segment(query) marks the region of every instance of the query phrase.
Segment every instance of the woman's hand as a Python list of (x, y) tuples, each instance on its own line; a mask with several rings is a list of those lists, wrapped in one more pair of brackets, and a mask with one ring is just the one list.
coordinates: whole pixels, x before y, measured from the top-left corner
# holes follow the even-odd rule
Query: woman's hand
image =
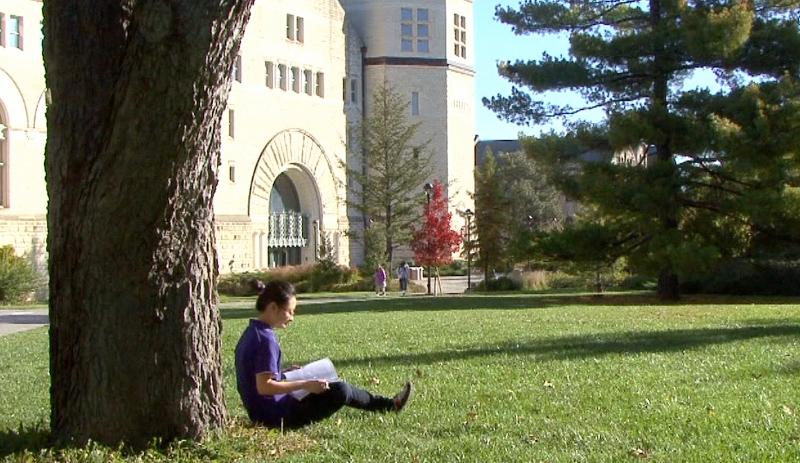
[(323, 379), (310, 379), (312, 380), (307, 380), (305, 386), (304, 384), (304, 389), (310, 392), (315, 394), (319, 394), (329, 389), (329, 385), (327, 380)]

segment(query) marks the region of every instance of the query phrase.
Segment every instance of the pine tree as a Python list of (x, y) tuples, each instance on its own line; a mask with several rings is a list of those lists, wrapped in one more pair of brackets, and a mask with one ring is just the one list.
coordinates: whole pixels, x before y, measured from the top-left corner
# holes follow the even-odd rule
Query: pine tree
[[(414, 253), (415, 261), (421, 265), (434, 268), (437, 282), (439, 281), (439, 267), (449, 264), (452, 260), (453, 253), (457, 252), (461, 243), (461, 237), (459, 233), (451, 228), (452, 215), (448, 210), (448, 202), (445, 196), (443, 186), (436, 180), (433, 184), (433, 189), (430, 203), (425, 206), (424, 220), (421, 227), (413, 229), (414, 238), (410, 245)], [(441, 293), (441, 283), (439, 287)]]
[(477, 265), (483, 268), (484, 274), (484, 280), (487, 284), (493, 275), (493, 270), (502, 265), (506, 258), (509, 217), (508, 213), (509, 202), (504, 193), (503, 186), (497, 173), (497, 166), (493, 153), (488, 149), (483, 165), (475, 170), (475, 186), (476, 190), (473, 196), (476, 208), (474, 221), (477, 238), (473, 234), (471, 246), (477, 249)]
[(422, 200), (421, 186), (431, 171), (432, 154), (427, 149), (427, 144), (414, 144), (419, 123), (409, 123), (406, 116), (409, 103), (403, 99), (390, 87), (380, 86), (375, 91), (367, 116), (354, 133), (358, 133), (356, 146), (361, 147), (361, 153), (355, 153), (354, 157), (363, 159), (362, 166), (356, 167), (343, 164), (347, 171), (352, 199), (348, 200), (348, 205), (365, 217), (365, 227), (374, 229), (373, 234), (381, 234), (380, 238), (363, 236), (365, 248), (374, 258), (379, 258), (377, 251), (366, 246), (380, 242), (385, 246), (384, 259), (391, 264), (395, 249), (411, 241), (411, 225), (418, 220)]
[[(794, 137), (783, 130), (796, 132), (797, 86), (800, 57), (797, 1), (683, 1), (659, 0), (569, 1), (523, 1), (518, 9), (497, 7), (497, 17), (520, 34), (569, 34), (569, 58), (544, 55), (540, 60), (500, 65), (500, 73), (516, 85), (509, 96), (499, 95), (483, 102), (506, 119), (520, 123), (539, 123), (555, 118), (567, 118), (588, 109), (603, 108), (607, 117), (600, 124), (570, 123), (570, 132), (564, 135), (553, 133), (526, 142), (528, 154), (547, 160), (554, 178), (571, 197), (595, 206), (588, 231), (603, 227), (609, 256), (626, 255), (638, 270), (658, 276), (658, 294), (664, 298), (678, 298), (680, 276), (700, 269), (722, 255), (748, 253), (757, 234), (795, 242), (798, 233), (778, 223), (797, 223), (790, 201), (797, 164)], [(684, 89), (680, 84), (696, 70), (711, 70), (720, 78), (720, 91)], [(641, 165), (581, 161), (584, 154), (634, 152), (639, 146)], [(584, 106), (554, 105), (529, 92), (576, 90), (584, 99)], [(791, 138), (791, 144), (777, 145), (773, 140)], [(780, 131), (768, 129), (773, 122)], [(734, 247), (724, 241), (733, 237)]]

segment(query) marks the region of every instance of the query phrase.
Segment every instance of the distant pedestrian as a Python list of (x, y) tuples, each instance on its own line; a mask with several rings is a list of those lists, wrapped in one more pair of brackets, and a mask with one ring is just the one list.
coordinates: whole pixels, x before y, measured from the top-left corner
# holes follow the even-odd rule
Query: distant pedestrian
[(386, 293), (387, 277), (386, 272), (382, 265), (379, 264), (374, 274), (375, 291), (377, 295), (385, 295)]
[(400, 264), (397, 270), (397, 276), (399, 280), (401, 295), (405, 295), (407, 291), (410, 274), (410, 266), (404, 261), (400, 263)]

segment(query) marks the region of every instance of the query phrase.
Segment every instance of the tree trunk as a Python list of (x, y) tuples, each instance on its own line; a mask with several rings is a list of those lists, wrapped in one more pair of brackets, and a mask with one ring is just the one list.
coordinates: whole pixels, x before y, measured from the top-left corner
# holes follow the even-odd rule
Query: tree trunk
[[(673, 179), (678, 175), (674, 167), (672, 148), (672, 126), (669, 111), (669, 84), (675, 64), (668, 55), (664, 43), (665, 37), (662, 28), (662, 21), (661, 0), (649, 0), (652, 33), (656, 39), (654, 43), (654, 79), (651, 106), (653, 117), (652, 125), (660, 129), (658, 137), (655, 141), (658, 167), (662, 176), (660, 180), (662, 188), (668, 189), (665, 202), (662, 206), (659, 213), (659, 219), (662, 228), (660, 233), (669, 233), (678, 229), (678, 192)], [(673, 269), (671, 264), (666, 264), (659, 274), (657, 291), (661, 299), (677, 300), (679, 296), (678, 278)]]
[(55, 439), (83, 443), (90, 439), (109, 444), (124, 442), (141, 447), (156, 438), (166, 441), (178, 438), (200, 439), (209, 429), (223, 425), (226, 416), (222, 387), (220, 316), (215, 304), (216, 262), (212, 203), (219, 165), (220, 125), (230, 85), (230, 72), (254, 0), (228, 0), (83, 2), (74, 0), (51, 0), (44, 3), (44, 60), (50, 98), (45, 166), (48, 192), (48, 244), (50, 280), (50, 324), (51, 428)]
[(679, 283), (677, 275), (673, 272), (671, 268), (663, 269), (659, 275), (657, 287), (657, 292), (660, 299), (667, 300), (678, 300), (680, 296)]

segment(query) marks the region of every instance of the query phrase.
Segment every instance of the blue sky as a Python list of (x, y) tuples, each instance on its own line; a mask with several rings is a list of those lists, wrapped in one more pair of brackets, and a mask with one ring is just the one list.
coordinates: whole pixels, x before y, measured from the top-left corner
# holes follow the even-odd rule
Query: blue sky
[(568, 45), (566, 41), (543, 36), (515, 36), (510, 27), (495, 20), (494, 16), (495, 6), (499, 3), (506, 6), (518, 6), (520, 1), (476, 0), (473, 7), (475, 27), (476, 105), (476, 131), (481, 140), (502, 139), (516, 139), (520, 131), (531, 135), (539, 133), (543, 128), (519, 126), (499, 120), (496, 115), (481, 103), (481, 98), (495, 95), (499, 93), (505, 95), (510, 94), (511, 85), (497, 74), (496, 65), (497, 60), (538, 59), (544, 51), (556, 56), (566, 54)]
[[(499, 94), (510, 95), (511, 84), (499, 76), (496, 69), (496, 61), (501, 60), (513, 61), (520, 60), (539, 59), (544, 51), (553, 56), (567, 55), (569, 45), (566, 36), (560, 38), (552, 36), (514, 35), (510, 27), (495, 20), (494, 15), (495, 5), (518, 7), (520, 0), (475, 0), (473, 7), (475, 28), (476, 106), (476, 132), (481, 140), (504, 139), (516, 139), (520, 132), (530, 135), (535, 135), (553, 129), (559, 130), (562, 126), (557, 123), (537, 127), (519, 126), (499, 120), (496, 115), (482, 104), (481, 98)], [(697, 72), (683, 84), (684, 88), (693, 87), (702, 87), (719, 88), (712, 73), (706, 70)], [(552, 93), (546, 96), (562, 103), (568, 102), (577, 107), (580, 101), (578, 96), (567, 93)], [(599, 120), (603, 115), (602, 109), (578, 115), (582, 119), (590, 119)]]

